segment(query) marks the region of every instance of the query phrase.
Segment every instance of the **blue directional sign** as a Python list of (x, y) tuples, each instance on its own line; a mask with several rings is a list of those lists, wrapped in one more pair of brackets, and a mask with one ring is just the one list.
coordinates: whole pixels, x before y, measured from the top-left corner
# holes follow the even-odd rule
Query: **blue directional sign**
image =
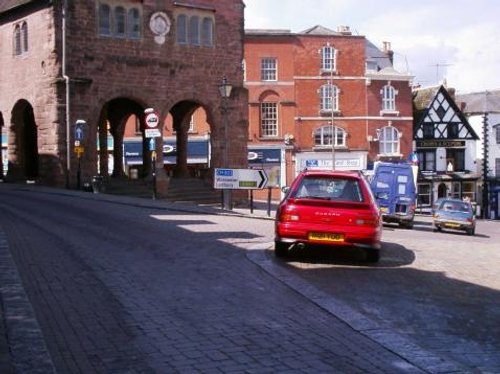
[(214, 189), (261, 189), (266, 187), (268, 182), (268, 177), (266, 173), (263, 169), (231, 169), (221, 168), (221, 169), (215, 168)]
[(84, 127), (86, 124), (87, 123), (83, 120), (77, 120), (75, 126), (75, 141), (82, 141), (84, 138)]

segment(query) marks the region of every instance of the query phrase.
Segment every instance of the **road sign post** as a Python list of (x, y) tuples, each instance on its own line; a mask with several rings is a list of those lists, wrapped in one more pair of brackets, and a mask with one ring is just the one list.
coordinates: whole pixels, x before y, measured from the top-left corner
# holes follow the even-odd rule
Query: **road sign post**
[(84, 151), (84, 147), (80, 145), (84, 138), (86, 121), (80, 119), (75, 122), (75, 131), (74, 150), (77, 156), (78, 163), (77, 168), (77, 189), (79, 190), (81, 187), (81, 156)]
[(153, 183), (153, 192), (152, 199), (155, 200), (157, 195), (156, 178), (156, 145), (155, 138), (162, 136), (161, 132), (159, 128), (159, 117), (156, 111), (152, 108), (147, 108), (144, 112), (145, 134), (145, 138), (150, 138), (149, 143), (149, 150), (151, 153), (151, 168)]

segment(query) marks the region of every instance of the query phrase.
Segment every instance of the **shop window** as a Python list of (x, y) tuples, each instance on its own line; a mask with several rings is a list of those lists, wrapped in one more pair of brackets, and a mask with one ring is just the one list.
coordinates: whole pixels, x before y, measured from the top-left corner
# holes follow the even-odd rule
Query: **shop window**
[(418, 206), (430, 206), (431, 204), (431, 191), (432, 193), (431, 185), (427, 183), (419, 183), (418, 186)]
[(472, 202), (475, 202), (476, 200), (475, 186), (475, 182), (469, 181), (467, 181), (462, 183), (462, 199), (467, 199)]

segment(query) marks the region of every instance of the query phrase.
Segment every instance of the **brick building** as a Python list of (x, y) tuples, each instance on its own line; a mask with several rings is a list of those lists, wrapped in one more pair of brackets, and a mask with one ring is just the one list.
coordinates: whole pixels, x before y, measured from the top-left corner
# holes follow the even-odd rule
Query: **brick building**
[(388, 42), (381, 51), (363, 36), (353, 35), (347, 27), (340, 27), (336, 32), (318, 25), (302, 32), (293, 33), (288, 30), (245, 30), (245, 85), (249, 93), (249, 143), (250, 165), (267, 169), (275, 186), (288, 184), (300, 170), (306, 167), (331, 168), (334, 163), (336, 169), (369, 170), (377, 160), (404, 160), (413, 150), (413, 130), (411, 76), (397, 72), (392, 65), (392, 53)]
[[(171, 116), (177, 150), (175, 175), (187, 174), (187, 136), (192, 113), (203, 108), (210, 132), (211, 166), (222, 166), (226, 146), (228, 167), (247, 167), (247, 92), (243, 85), (242, 61), (244, 30), (243, 25), (244, 3), (238, 0), (141, 1), (129, 0), (80, 0), (56, 2), (45, 0), (7, 0), (0, 3), (0, 116), (3, 120), (3, 137), (8, 138), (8, 170), (5, 177), (12, 181), (34, 180), (43, 184), (58, 186), (74, 186), (78, 175), (85, 181), (98, 172), (108, 175), (109, 136), (112, 138), (112, 175), (118, 178), (124, 176), (123, 161), (123, 141), (125, 124), (132, 115), (141, 121), (136, 135), (142, 140), (144, 175), (148, 173), (147, 166), (151, 164), (151, 152), (147, 152), (149, 141), (144, 134), (144, 109), (155, 108), (161, 119)], [(221, 98), (217, 89), (224, 75), (234, 88), (228, 101), (227, 120), (231, 126), (222, 126)], [(158, 156), (157, 163), (163, 171), (162, 141), (153, 137)], [(83, 137), (78, 144), (75, 123), (79, 118), (85, 121)], [(165, 174), (159, 173), (158, 183), (167, 186)], [(81, 152), (79, 161), (75, 150), (75, 144)]]

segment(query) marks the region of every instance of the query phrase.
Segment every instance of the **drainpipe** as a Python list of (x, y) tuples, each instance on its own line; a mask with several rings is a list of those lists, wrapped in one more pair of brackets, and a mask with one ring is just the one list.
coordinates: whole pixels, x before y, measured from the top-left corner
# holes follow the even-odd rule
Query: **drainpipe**
[(66, 73), (66, 20), (67, 2), (68, 1), (64, 0), (62, 8), (62, 75), (65, 82), (65, 107), (66, 135), (66, 188), (69, 189), (70, 187), (70, 173), (71, 169), (70, 156), (70, 90), (70, 81), (69, 77)]

